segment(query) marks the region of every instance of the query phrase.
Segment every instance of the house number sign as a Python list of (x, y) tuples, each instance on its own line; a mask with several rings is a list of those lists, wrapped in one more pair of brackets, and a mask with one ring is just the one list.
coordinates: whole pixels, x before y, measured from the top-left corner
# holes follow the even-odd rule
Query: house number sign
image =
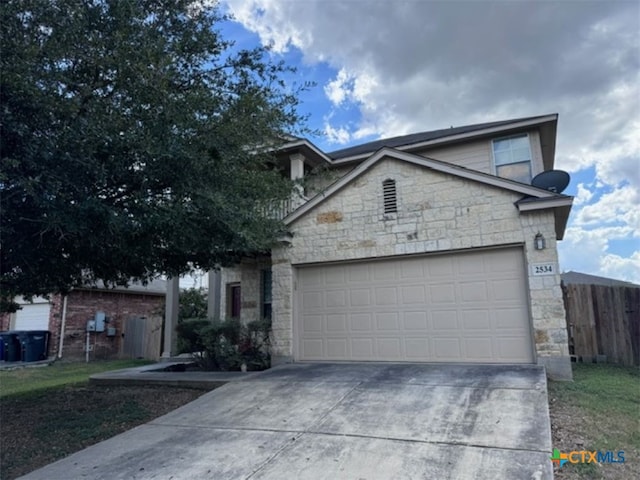
[(535, 276), (553, 275), (556, 274), (556, 269), (555, 264), (551, 263), (543, 263), (539, 264), (531, 264), (532, 275)]

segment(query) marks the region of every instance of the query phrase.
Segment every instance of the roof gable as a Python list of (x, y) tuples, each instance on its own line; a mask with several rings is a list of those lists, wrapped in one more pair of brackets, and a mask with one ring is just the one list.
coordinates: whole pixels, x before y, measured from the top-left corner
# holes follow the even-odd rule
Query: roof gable
[[(557, 194), (528, 185), (469, 169), (445, 162), (385, 147), (381, 149), (346, 175), (284, 218), (285, 226), (290, 224), (338, 192), (357, 178), (362, 175), (378, 163), (387, 159), (393, 159), (406, 162), (439, 172), (474, 181), (487, 185), (542, 200), (556, 200), (570, 204), (573, 197)], [(547, 202), (541, 202), (535, 208), (546, 208), (558, 206)], [(527, 210), (535, 209), (529, 203)]]

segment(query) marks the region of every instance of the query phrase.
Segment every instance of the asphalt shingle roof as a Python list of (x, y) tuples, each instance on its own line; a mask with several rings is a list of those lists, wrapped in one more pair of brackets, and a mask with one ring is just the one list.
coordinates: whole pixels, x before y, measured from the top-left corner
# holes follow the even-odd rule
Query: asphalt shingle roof
[(330, 152), (327, 155), (334, 160), (345, 158), (357, 155), (375, 152), (381, 148), (386, 147), (395, 148), (413, 144), (420, 143), (450, 136), (468, 133), (489, 128), (497, 127), (510, 124), (545, 117), (543, 116), (535, 116), (516, 119), (478, 124), (448, 128), (411, 134), (378, 140)]

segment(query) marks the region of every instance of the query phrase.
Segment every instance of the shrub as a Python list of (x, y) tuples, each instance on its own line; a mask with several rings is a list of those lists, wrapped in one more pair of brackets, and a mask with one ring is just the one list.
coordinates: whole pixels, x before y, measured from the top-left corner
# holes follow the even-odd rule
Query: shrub
[(270, 367), (270, 350), (269, 335), (271, 324), (269, 320), (254, 321), (243, 325), (238, 319), (216, 320), (211, 321), (199, 319), (183, 321), (177, 328), (179, 342), (187, 352), (191, 353), (197, 365), (204, 370), (240, 370), (243, 364), (250, 370), (261, 370)]
[(199, 332), (212, 323), (208, 320), (204, 319), (193, 318), (191, 319), (186, 319), (179, 322), (176, 327), (177, 339), (177, 350), (178, 354), (185, 353), (191, 353), (202, 349)]

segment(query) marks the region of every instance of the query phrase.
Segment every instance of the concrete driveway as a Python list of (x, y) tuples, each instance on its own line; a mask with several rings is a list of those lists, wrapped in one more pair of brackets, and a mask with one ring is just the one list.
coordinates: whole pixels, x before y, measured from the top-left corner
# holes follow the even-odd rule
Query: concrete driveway
[(492, 479), (552, 479), (550, 424), (544, 370), (536, 366), (477, 366), (418, 364), (294, 364), (275, 368), (261, 374), (228, 384), (158, 419), (82, 451), (23, 477), (27, 479), (268, 479)]

